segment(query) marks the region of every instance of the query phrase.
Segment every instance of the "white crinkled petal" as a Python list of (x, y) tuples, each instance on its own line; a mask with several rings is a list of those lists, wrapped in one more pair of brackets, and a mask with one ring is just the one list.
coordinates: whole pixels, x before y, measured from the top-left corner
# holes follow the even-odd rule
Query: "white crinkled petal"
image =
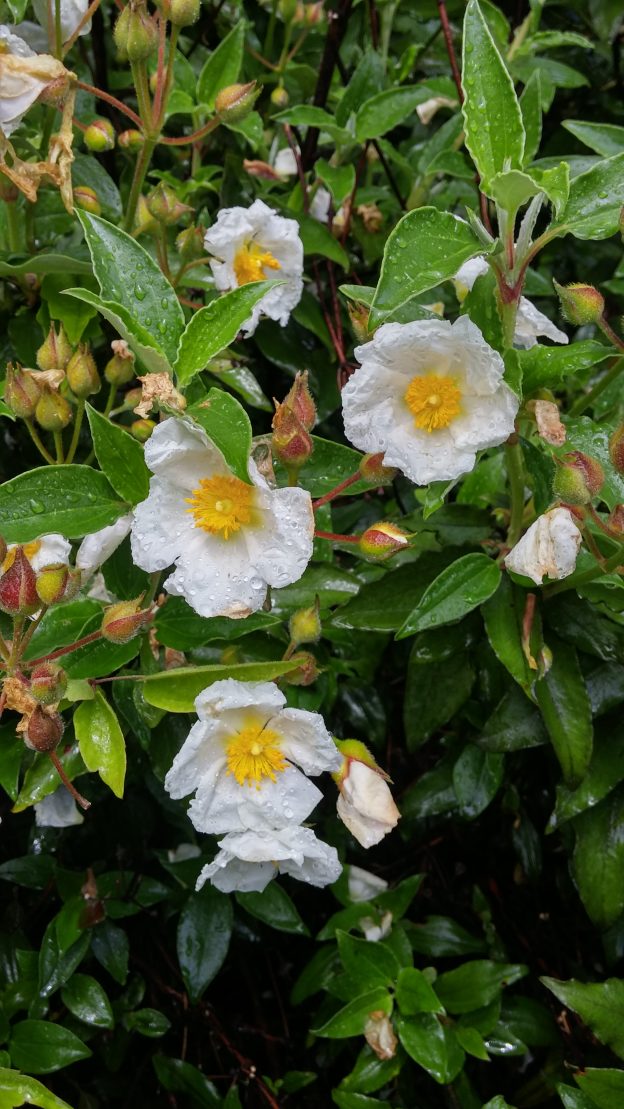
[(250, 708), (257, 709), (259, 713), (266, 713), (267, 718), (278, 712), (286, 702), (285, 696), (273, 682), (245, 682), (229, 678), (214, 683), (201, 692), (195, 700), (195, 709), (199, 718), (205, 720), (220, 717), (229, 711)]
[(129, 533), (133, 522), (133, 513), (128, 513), (110, 525), (86, 536), (81, 542), (76, 555), (75, 565), (82, 573), (84, 578), (88, 578), (98, 570), (113, 554)]
[(514, 431), (515, 419), (519, 405), (519, 399), (507, 385), (502, 383), (496, 393), (490, 396), (465, 396), (462, 401), (462, 412), (452, 423), (448, 429), (456, 449), (474, 451), (497, 445), (506, 440)]
[(183, 493), (179, 488), (156, 476), (150, 480), (150, 491), (147, 499), (134, 508), (131, 536), (132, 559), (142, 569), (151, 572), (167, 568), (186, 550), (195, 530)]
[(325, 771), (332, 772), (339, 770), (343, 760), (320, 714), (295, 708), (286, 708), (270, 721), (270, 726), (279, 732), (284, 739), (280, 745), (286, 757), (301, 767), (305, 774), (317, 775)]
[(256, 529), (249, 528), (245, 533), (250, 565), (266, 584), (279, 589), (300, 579), (313, 555), (314, 517), (310, 494), (304, 489), (285, 488), (272, 490), (264, 493), (264, 526)]
[(369, 847), (378, 842), (396, 826), (400, 816), (387, 782), (379, 773), (359, 761), (351, 760), (347, 774), (341, 782), (337, 806), (339, 816), (362, 846)]
[[(64, 44), (73, 34), (79, 25), (89, 6), (89, 0), (60, 0), (60, 11), (62, 40)], [(48, 21), (49, 9), (47, 0), (33, 0), (33, 8), (37, 19), (44, 29), (48, 30)], [(92, 29), (90, 19), (80, 30), (80, 38)]]
[[(275, 872), (275, 866), (281, 872), (318, 887), (326, 886), (337, 880), (342, 870), (336, 850), (318, 839), (310, 829), (292, 825), (281, 830), (267, 828), (228, 835), (219, 842), (220, 851), (214, 862), (202, 871), (199, 881), (203, 882), (209, 879), (219, 888), (226, 891), (264, 888)], [(251, 870), (252, 865), (257, 871), (254, 886), (254, 876)], [(245, 885), (234, 884), (243, 881)]]
[(306, 819), (322, 798), (320, 790), (303, 774), (292, 765), (277, 774), (275, 782), (264, 779), (257, 789), (255, 783), (239, 785), (233, 776), (228, 774), (224, 766), (217, 769), (216, 765), (201, 777), (196, 794), (189, 807), (188, 815), (197, 830), (206, 833), (217, 834), (256, 828), (268, 824), (275, 828), (281, 828), (293, 823), (298, 823)]
[(177, 556), (175, 572), (165, 581), (165, 587), (170, 593), (184, 597), (192, 608), (204, 617), (225, 616), (236, 619), (245, 617), (261, 608), (266, 597), (267, 583), (250, 563), (247, 543), (242, 530), (227, 541), (198, 530), (192, 529), (185, 537), (184, 550)]
[(76, 825), (81, 825), (84, 821), (84, 816), (78, 809), (72, 797), (65, 786), (61, 785), (55, 791), (34, 805), (36, 825), (42, 827), (48, 827), (63, 828)]
[(20, 25), (11, 26), (0, 24), (0, 42), (4, 43), (9, 53), (15, 56), (24, 58), (34, 56), (36, 52), (27, 42), (19, 32)]
[(348, 869), (348, 891), (351, 901), (356, 902), (368, 901), (388, 889), (388, 882), (378, 876), (359, 867), (351, 865)]
[(478, 277), (487, 273), (489, 268), (487, 261), (483, 256), (478, 256), (463, 263), (455, 275), (453, 280), (463, 286), (468, 292), (472, 289)]
[(319, 187), (315, 192), (309, 208), (309, 215), (318, 221), (323, 223), (327, 223), (330, 211), (332, 199), (330, 192), (325, 187)]
[(574, 572), (581, 541), (581, 534), (569, 509), (560, 507), (540, 515), (505, 558), (505, 567), (513, 572), (530, 578), (537, 584), (541, 584), (544, 576), (554, 579), (563, 579)]
[(215, 473), (223, 474), (228, 472), (228, 468), (220, 451), (215, 447), (201, 428), (187, 419), (178, 417), (171, 417), (155, 427), (145, 446), (145, 462), (151, 471), (172, 485), (176, 485), (185, 491), (191, 492), (197, 487), (199, 479), (208, 477)]
[(277, 154), (273, 162), (273, 167), (278, 174), (286, 176), (292, 176), (296, 175), (298, 171), (296, 158), (293, 150), (289, 147), (283, 147)]
[(224, 893), (239, 892), (262, 892), (277, 873), (276, 867), (270, 862), (259, 863), (253, 862), (244, 862), (226, 850), (221, 849), (211, 864), (206, 865), (199, 874), (195, 889), (199, 890), (208, 880), (216, 888)]
[(544, 336), (559, 344), (567, 344), (569, 340), (568, 336), (556, 326), (547, 316), (542, 313), (525, 297), (521, 297), (518, 308), (514, 338), (514, 345), (521, 348), (528, 349), (536, 345), (540, 336)]
[(192, 727), (165, 778), (164, 787), (173, 799), (178, 800), (192, 793), (206, 774), (210, 774), (211, 778), (215, 778), (226, 763), (223, 744), (220, 739), (223, 730), (216, 721), (198, 720)]
[(317, 887), (324, 887), (338, 880), (342, 871), (342, 866), (335, 848), (318, 839), (309, 828), (292, 828), (282, 837), (283, 841), (287, 835), (294, 851), (299, 850), (304, 856), (300, 863), (295, 856), (278, 862), (278, 871)]
[(367, 849), (379, 843), (390, 830), (385, 823), (376, 820), (370, 817), (363, 816), (356, 807), (341, 794), (337, 798), (337, 808), (338, 816), (361, 846)]

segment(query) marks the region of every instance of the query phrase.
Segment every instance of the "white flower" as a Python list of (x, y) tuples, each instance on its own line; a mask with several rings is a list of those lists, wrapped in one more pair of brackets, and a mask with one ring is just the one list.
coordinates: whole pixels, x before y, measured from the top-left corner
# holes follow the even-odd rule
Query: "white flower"
[(420, 122), (424, 125), (428, 125), (439, 110), (444, 107), (455, 108), (458, 100), (443, 96), (435, 96), (423, 102), (416, 107), (416, 112)]
[(61, 828), (83, 824), (84, 816), (78, 809), (72, 797), (65, 786), (61, 785), (52, 793), (34, 805), (36, 825), (42, 827), (50, 827)]
[[(89, 0), (60, 0), (61, 37), (64, 44), (71, 38), (86, 13), (89, 6)], [(49, 16), (50, 10), (54, 13), (56, 0), (52, 0), (51, 9), (49, 0), (33, 0), (33, 7), (35, 15), (42, 28), (47, 31), (50, 41), (54, 44), (54, 21), (49, 28)], [(80, 38), (91, 31), (91, 20), (89, 19), (80, 30)]]
[(1, 567), (2, 571), (6, 572), (13, 563), (16, 549), (21, 546), (27, 559), (35, 573), (39, 573), (46, 566), (68, 563), (71, 550), (71, 543), (60, 534), (52, 533), (21, 545), (13, 544), (9, 545)]
[(157, 426), (145, 446), (145, 461), (155, 475), (151, 480), (149, 497), (135, 508), (132, 530), (132, 553), (135, 564), (150, 572), (162, 570), (174, 563), (177, 568), (164, 584), (170, 593), (184, 596), (192, 608), (203, 616), (245, 617), (263, 606), (268, 584), (278, 589), (301, 578), (312, 553), (314, 524), (310, 493), (298, 488), (271, 489), (251, 459), (248, 466), (252, 484), (248, 484), (231, 474), (221, 453), (208, 439), (203, 429), (186, 419), (172, 417)]
[(342, 760), (319, 714), (298, 709), (284, 708), (285, 698), (282, 692), (271, 682), (243, 682), (227, 679), (215, 683), (200, 694), (194, 702), (198, 717), (165, 779), (165, 788), (175, 800), (194, 792), (195, 796), (189, 807), (189, 817), (198, 831), (217, 834), (256, 828), (280, 828), (305, 821), (323, 795), (307, 776), (338, 769)]
[(0, 130), (8, 137), (20, 123), (24, 115), (35, 102), (52, 81), (65, 77), (67, 72), (61, 62), (47, 54), (37, 55), (26, 42), (7, 25), (0, 25)]
[(303, 289), (303, 249), (297, 222), (279, 215), (258, 198), (249, 208), (237, 207), (221, 210), (215, 223), (207, 230), (204, 241), (207, 251), (215, 257), (210, 263), (216, 287), (220, 291), (230, 290), (254, 281), (273, 278), (283, 280), (283, 284), (269, 291), (254, 308), (250, 317), (242, 327), (247, 336), (254, 332), (262, 314), (284, 325), (288, 322), (291, 311), (299, 302)]
[(273, 167), (278, 174), (285, 176), (293, 176), (297, 174), (298, 170), (296, 157), (292, 149), (288, 146), (279, 150), (273, 162)]
[(384, 776), (382, 772), (354, 758), (349, 758), (345, 775), (340, 778), (339, 785), (340, 791), (337, 802), (337, 811), (340, 818), (355, 838), (363, 847), (368, 848), (376, 844), (397, 825), (400, 815)]
[(219, 851), (213, 862), (202, 869), (197, 881), (196, 890), (209, 881), (222, 892), (242, 891), (263, 891), (277, 873), (286, 874), (317, 887), (327, 886), (337, 880), (342, 869), (335, 849), (317, 838), (309, 828), (291, 826), (278, 830), (266, 829), (227, 834), (219, 843)]
[[(536, 345), (540, 336), (544, 336), (559, 344), (567, 344), (569, 340), (568, 336), (554, 325), (548, 317), (537, 310), (530, 300), (521, 296), (518, 307), (514, 337), (514, 347), (527, 349)], [(488, 272), (489, 267), (485, 258), (479, 256), (469, 260), (462, 265), (453, 279), (459, 301), (463, 301), (479, 276)]]
[[(332, 199), (330, 192), (326, 188), (322, 187), (317, 188), (312, 198), (309, 209), (309, 215), (318, 221), (326, 224), (328, 220)], [(341, 219), (345, 212), (341, 207), (336, 215), (336, 219)]]
[(545, 574), (551, 579), (563, 579), (574, 572), (582, 535), (569, 508), (559, 507), (540, 515), (505, 558), (505, 567), (513, 572), (530, 578), (537, 584), (541, 584)]
[(388, 882), (378, 876), (359, 867), (351, 865), (348, 871), (348, 892), (350, 900), (354, 902), (368, 901), (388, 889)]
[(372, 942), (377, 942), (389, 935), (392, 928), (393, 916), (392, 912), (386, 911), (378, 922), (369, 916), (361, 918), (358, 923), (364, 934), (366, 940)]
[(76, 568), (80, 570), (84, 580), (89, 578), (107, 561), (130, 532), (133, 518), (132, 513), (127, 513), (112, 524), (86, 536), (82, 541), (78, 549), (75, 562)]
[(342, 391), (345, 436), (366, 453), (385, 453), (384, 465), (397, 468), (418, 485), (456, 478), (474, 468), (477, 451), (503, 442), (512, 433), (519, 400), (503, 380), (504, 366), (501, 356), (486, 343), (481, 333), (466, 315), (454, 322), (432, 319), (405, 324), (395, 323), (381, 325), (372, 340), (354, 351), (360, 365)]

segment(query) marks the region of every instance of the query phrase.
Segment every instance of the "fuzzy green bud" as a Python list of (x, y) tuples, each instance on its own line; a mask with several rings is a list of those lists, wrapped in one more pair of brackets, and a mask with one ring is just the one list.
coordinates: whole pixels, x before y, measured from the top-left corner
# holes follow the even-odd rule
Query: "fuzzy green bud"
[(133, 129), (127, 129), (117, 135), (117, 140), (119, 147), (125, 150), (136, 151), (142, 148), (144, 144), (144, 136), (139, 130)]
[(6, 571), (0, 575), (0, 610), (12, 616), (31, 615), (39, 608), (41, 603), (36, 590), (36, 576), (22, 548), (18, 547), (15, 551), (12, 563)]
[(35, 420), (44, 430), (52, 432), (62, 431), (71, 422), (73, 413), (71, 406), (61, 394), (53, 390), (46, 388), (42, 392), (35, 410)]
[(383, 453), (378, 453), (374, 454), (367, 454), (363, 456), (360, 462), (359, 470), (362, 478), (374, 486), (382, 486), (391, 483), (396, 476), (398, 471), (383, 464), (384, 457)]
[(614, 467), (620, 474), (624, 474), (624, 425), (622, 425), (612, 433), (609, 439), (609, 453), (611, 461)]
[(271, 93), (270, 96), (271, 103), (277, 108), (282, 109), (287, 107), (290, 99), (287, 91), (283, 86), (279, 85), (274, 88)]
[(130, 428), (130, 432), (135, 439), (141, 443), (145, 443), (150, 437), (156, 425), (154, 421), (146, 418), (142, 418), (133, 422)]
[(131, 381), (135, 375), (135, 356), (124, 340), (116, 340), (111, 344), (114, 352), (112, 357), (105, 366), (104, 375), (107, 382), (118, 387)]
[(296, 611), (291, 617), (289, 623), (290, 641), (297, 646), (304, 643), (317, 643), (321, 635), (320, 602), (317, 596), (313, 605)]
[(172, 187), (161, 181), (147, 196), (147, 207), (150, 214), (157, 222), (168, 226), (176, 223), (193, 209), (179, 201)]
[(614, 507), (609, 516), (607, 522), (609, 529), (613, 532), (621, 536), (624, 536), (624, 504), (619, 504)]
[(16, 416), (23, 419), (29, 419), (35, 414), (37, 403), (41, 396), (41, 389), (34, 376), (30, 371), (22, 369), (18, 364), (8, 364), (7, 369), (4, 397), (4, 401)]
[(204, 236), (204, 229), (195, 225), (191, 225), (180, 232), (176, 237), (175, 243), (179, 256), (185, 261), (195, 260), (205, 255)]
[(321, 672), (316, 659), (312, 653), (307, 651), (299, 651), (292, 655), (290, 661), (297, 664), (297, 668), (290, 671), (285, 675), (280, 680), (288, 684), (296, 686), (307, 686), (315, 682)]
[(138, 62), (146, 60), (156, 51), (158, 43), (158, 31), (155, 21), (148, 13), (145, 3), (140, 0), (130, 0), (129, 4), (121, 13), (115, 25), (113, 35), (120, 61)]
[(363, 304), (350, 301), (346, 304), (352, 331), (357, 343), (364, 344), (370, 341), (373, 333), (369, 331), (369, 326), (370, 308)]
[(133, 600), (119, 602), (108, 607), (104, 613), (101, 628), (102, 636), (108, 641), (122, 644), (127, 642), (137, 634), (151, 621), (153, 614), (152, 609), (140, 610), (142, 596)]
[(41, 371), (64, 370), (72, 355), (72, 347), (61, 324), (57, 333), (52, 323), (48, 334), (42, 345), (38, 350), (36, 357), (37, 365)]
[(593, 286), (582, 283), (575, 283), (563, 287), (553, 280), (554, 286), (558, 295), (563, 316), (569, 322), (578, 326), (599, 322), (604, 314), (605, 303), (602, 294)]
[(261, 90), (257, 85), (256, 81), (252, 81), (245, 84), (234, 84), (221, 89), (217, 95), (215, 102), (215, 112), (220, 121), (226, 123), (234, 123), (239, 122), (249, 114)]
[(58, 603), (64, 599), (69, 576), (69, 568), (65, 562), (44, 567), (36, 575), (36, 590), (39, 598), (44, 605), (48, 606)]
[(171, 0), (169, 11), (169, 18), (172, 24), (178, 27), (185, 27), (193, 25), (199, 17), (201, 6), (201, 0)]
[(100, 202), (94, 189), (88, 186), (80, 185), (73, 188), (73, 196), (75, 205), (81, 209), (95, 215), (101, 215), (102, 210)]
[(284, 465), (289, 470), (297, 471), (310, 458), (313, 450), (313, 443), (309, 433), (292, 410), (283, 405), (278, 405), (273, 421), (272, 449), (274, 454)]
[(67, 381), (72, 392), (76, 397), (85, 398), (98, 392), (101, 387), (101, 382), (93, 356), (85, 344), (81, 344), (68, 363), (66, 370)]
[(377, 561), (382, 561), (390, 557), (399, 551), (406, 549), (409, 545), (409, 540), (407, 534), (390, 522), (382, 521), (368, 528), (361, 536), (359, 542), (360, 551), (368, 558)]
[(34, 667), (30, 675), (30, 691), (33, 697), (42, 704), (46, 705), (58, 703), (66, 692), (68, 680), (66, 672), (57, 664), (53, 662), (46, 662)]
[(603, 469), (598, 461), (579, 451), (572, 451), (558, 461), (553, 482), (553, 494), (561, 500), (570, 505), (585, 505), (590, 503), (592, 499), (602, 488), (605, 478)]
[(100, 118), (89, 124), (83, 134), (83, 141), (88, 150), (99, 153), (114, 149), (115, 143), (115, 132), (112, 123), (107, 118)]

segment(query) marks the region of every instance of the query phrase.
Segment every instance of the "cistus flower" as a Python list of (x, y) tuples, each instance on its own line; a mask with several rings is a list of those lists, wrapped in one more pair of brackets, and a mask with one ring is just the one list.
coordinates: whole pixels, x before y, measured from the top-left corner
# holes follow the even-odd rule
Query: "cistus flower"
[[(61, 35), (63, 44), (74, 34), (87, 12), (89, 5), (89, 0), (60, 0), (60, 17)], [(49, 43), (54, 43), (54, 25), (55, 5), (52, 6), (52, 26), (50, 26), (50, 8), (47, 0), (33, 0), (33, 9), (36, 17), (42, 28), (47, 32)], [(91, 21), (89, 18), (80, 29), (79, 38), (89, 33), (91, 29)]]
[[(514, 337), (514, 346), (525, 349), (535, 346), (541, 336), (545, 337), (556, 343), (565, 344), (569, 342), (568, 336), (562, 331), (545, 315), (537, 310), (530, 300), (521, 296), (518, 307)], [(486, 259), (480, 256), (469, 260), (460, 267), (453, 279), (459, 301), (463, 301), (479, 276), (488, 272), (489, 267)]]
[(165, 779), (165, 788), (174, 800), (195, 793), (187, 814), (198, 831), (215, 834), (243, 831), (249, 829), (283, 828), (304, 821), (322, 798), (321, 792), (307, 777), (338, 769), (341, 759), (320, 715), (304, 710), (285, 708), (286, 698), (272, 682), (242, 682), (228, 678), (207, 688), (194, 701), (198, 717)]
[(279, 215), (258, 198), (249, 208), (235, 207), (221, 210), (214, 224), (207, 230), (204, 240), (205, 248), (213, 257), (210, 263), (216, 287), (221, 291), (231, 290), (255, 281), (277, 278), (284, 283), (270, 290), (255, 307), (242, 329), (248, 336), (254, 333), (262, 315), (285, 325), (302, 295), (303, 249), (297, 222)]
[(8, 138), (17, 127), (26, 113), (51, 83), (64, 79), (67, 75), (67, 71), (62, 63), (48, 54), (37, 54), (20, 35), (16, 35), (8, 25), (0, 25), (0, 129)]
[(164, 583), (169, 593), (185, 597), (190, 606), (202, 616), (245, 617), (263, 606), (268, 585), (279, 588), (299, 580), (312, 554), (314, 524), (310, 493), (298, 488), (271, 489), (250, 458), (249, 462), (250, 485), (233, 474), (219, 451), (201, 428), (185, 418), (172, 417), (157, 425), (145, 447), (145, 460), (155, 476), (151, 479), (149, 497), (136, 507), (132, 529), (132, 551), (135, 564), (150, 572), (162, 570), (175, 563), (175, 570)]
[(581, 534), (571, 511), (564, 507), (557, 507), (539, 516), (505, 558), (505, 567), (514, 573), (528, 577), (540, 585), (545, 576), (551, 579), (563, 579), (574, 572), (581, 541)]
[(76, 553), (75, 566), (81, 573), (84, 582), (91, 577), (112, 555), (130, 532), (133, 516), (129, 512), (110, 525), (84, 537)]
[(451, 480), (473, 469), (477, 451), (500, 444), (512, 433), (519, 400), (503, 380), (504, 366), (501, 356), (487, 344), (477, 326), (465, 315), (452, 324), (444, 320), (424, 320), (406, 324), (394, 323), (381, 325), (370, 342), (355, 349), (355, 358), (361, 363), (342, 390), (345, 435), (355, 446), (368, 453), (383, 453), (385, 466), (397, 468), (419, 486), (435, 480)]
[(380, 842), (397, 824), (400, 814), (388, 786), (388, 776), (378, 765), (364, 744), (354, 740), (336, 742), (343, 758), (340, 771), (334, 775), (340, 790), (337, 802), (338, 815), (357, 841), (364, 847), (368, 848)]
[(76, 825), (81, 825), (84, 821), (84, 817), (77, 807), (72, 797), (64, 785), (60, 785), (53, 793), (49, 794), (34, 806), (36, 826), (43, 827), (65, 828)]
[(195, 889), (200, 889), (207, 881), (223, 892), (261, 892), (279, 872), (317, 887), (329, 885), (339, 878), (342, 868), (336, 850), (317, 838), (311, 829), (298, 826), (290, 826), (282, 829), (250, 830), (226, 835), (219, 843), (219, 851), (212, 863), (202, 868)]

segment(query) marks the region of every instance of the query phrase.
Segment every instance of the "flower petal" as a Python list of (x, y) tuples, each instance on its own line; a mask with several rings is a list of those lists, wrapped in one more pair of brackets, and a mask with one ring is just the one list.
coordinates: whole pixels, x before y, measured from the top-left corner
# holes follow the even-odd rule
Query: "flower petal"
[(323, 797), (319, 789), (304, 775), (291, 764), (277, 775), (276, 781), (264, 780), (258, 789), (254, 784), (240, 786), (224, 767), (217, 768), (214, 763), (212, 768), (202, 776), (195, 797), (191, 802), (188, 812), (189, 817), (198, 831), (214, 834), (259, 827), (268, 824), (278, 829), (305, 820)]
[(133, 520), (133, 513), (128, 513), (120, 518), (111, 525), (88, 535), (83, 539), (77, 551), (75, 563), (76, 567), (81, 570), (84, 578), (90, 577), (102, 564), (108, 560), (130, 532)]
[(330, 735), (320, 714), (295, 708), (286, 708), (269, 723), (284, 737), (281, 748), (288, 759), (296, 763), (307, 774), (315, 775), (325, 771), (333, 772), (339, 770), (343, 760)]
[(178, 486), (183, 490), (191, 492), (196, 488), (200, 479), (211, 476), (214, 472), (227, 473), (228, 468), (221, 453), (209, 440), (202, 428), (187, 419), (178, 417), (170, 417), (155, 427), (145, 446), (145, 461), (150, 470), (172, 485)]
[(200, 720), (210, 720), (234, 709), (256, 708), (261, 712), (267, 711), (267, 718), (280, 709), (287, 703), (284, 695), (273, 682), (244, 682), (229, 678), (214, 683), (199, 694), (195, 701), (195, 708)]

